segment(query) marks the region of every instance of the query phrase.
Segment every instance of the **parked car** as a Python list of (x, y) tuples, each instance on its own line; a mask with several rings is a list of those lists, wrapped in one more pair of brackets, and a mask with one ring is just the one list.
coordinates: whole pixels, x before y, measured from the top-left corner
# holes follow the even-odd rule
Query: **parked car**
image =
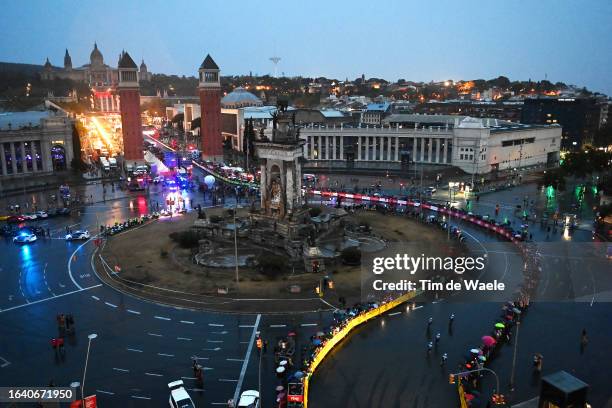
[(48, 218), (48, 214), (44, 211), (37, 211), (36, 213), (37, 217), (42, 219), (47, 218)]
[(37, 240), (37, 236), (35, 234), (26, 232), (22, 232), (13, 238), (13, 243), (23, 244), (35, 242)]
[(28, 220), (36, 220), (38, 217), (39, 216), (35, 213), (25, 213), (27, 214), (23, 214), (23, 217)]

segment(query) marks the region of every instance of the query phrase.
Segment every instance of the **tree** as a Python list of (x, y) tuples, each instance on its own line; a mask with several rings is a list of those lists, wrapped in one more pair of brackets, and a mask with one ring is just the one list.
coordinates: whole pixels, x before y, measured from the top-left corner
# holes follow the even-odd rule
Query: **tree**
[(358, 247), (351, 246), (346, 248), (341, 251), (341, 259), (344, 264), (349, 265), (357, 265), (361, 264), (361, 252)]
[(255, 162), (255, 147), (254, 143), (256, 138), (256, 134), (253, 123), (253, 119), (247, 119), (246, 121), (243, 138), (243, 144), (242, 148), (244, 156), (245, 165), (246, 171), (251, 170), (247, 167), (252, 167)]
[(563, 170), (559, 169), (554, 169), (556, 170), (551, 170), (546, 172), (544, 176), (540, 181), (540, 184), (546, 187), (552, 187), (556, 190), (562, 191), (565, 190), (565, 186), (566, 182)]
[(286, 270), (287, 266), (286, 258), (284, 257), (268, 253), (263, 253), (258, 257), (258, 261), (259, 269), (260, 273), (271, 279), (275, 279), (278, 277)]
[(79, 130), (80, 125), (74, 124), (72, 131), (72, 138), (73, 158), (71, 162), (71, 166), (74, 171), (78, 172), (83, 171), (87, 168), (82, 158), (81, 146), (80, 137), (80, 128)]

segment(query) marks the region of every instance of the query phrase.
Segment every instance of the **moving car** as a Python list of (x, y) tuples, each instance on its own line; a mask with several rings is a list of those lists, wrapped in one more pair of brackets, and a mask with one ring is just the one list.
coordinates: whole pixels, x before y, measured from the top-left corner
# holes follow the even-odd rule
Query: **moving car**
[(168, 384), (169, 390), (170, 388), (169, 404), (171, 408), (196, 408), (192, 400), (187, 392), (184, 387), (184, 384), (182, 380), (178, 380)]
[(36, 220), (38, 217), (39, 216), (35, 213), (25, 213), (27, 214), (23, 214), (23, 217), (28, 220)]
[(86, 230), (78, 230), (70, 233), (65, 236), (66, 241), (77, 240), (86, 240), (90, 238), (90, 233)]
[(41, 219), (48, 218), (48, 216), (47, 212), (43, 211), (37, 211), (36, 214), (38, 218), (43, 218)]
[(259, 399), (259, 392), (255, 390), (245, 390), (241, 395), (239, 401), (237, 405), (238, 408), (260, 408)]
[(37, 236), (34, 234), (27, 232), (22, 232), (13, 238), (13, 242), (20, 244), (23, 244), (35, 242), (37, 240)]
[(25, 221), (26, 219), (24, 216), (20, 215), (11, 215), (13, 216), (9, 216), (6, 221), (9, 223), (20, 223)]

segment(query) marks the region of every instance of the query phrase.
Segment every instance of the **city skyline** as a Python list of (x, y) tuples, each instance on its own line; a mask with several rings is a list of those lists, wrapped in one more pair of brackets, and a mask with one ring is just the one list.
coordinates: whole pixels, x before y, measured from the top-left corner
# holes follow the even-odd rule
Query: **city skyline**
[[(53, 65), (61, 66), (64, 50), (68, 47), (75, 67), (87, 63), (94, 42), (98, 43), (107, 64), (114, 66), (121, 50), (128, 50), (138, 62), (143, 57), (151, 72), (194, 76), (204, 56), (211, 53), (225, 75), (256, 74), (272, 74), (275, 68), (269, 57), (279, 56), (278, 73), (290, 76), (321, 76), (352, 79), (361, 76), (429, 82), (450, 79), (490, 79), (502, 75), (514, 80), (542, 80), (559, 81), (612, 95), (612, 84), (604, 67), (612, 65), (611, 45), (597, 40), (612, 36), (612, 27), (605, 22), (612, 16), (612, 5), (604, 1), (593, 1), (587, 9), (576, 2), (557, 3), (546, 1), (533, 4), (523, 1), (488, 8), (484, 2), (474, 1), (459, 6), (447, 0), (428, 6), (389, 1), (383, 7), (367, 2), (326, 4), (317, 1), (300, 10), (285, 2), (268, 2), (266, 7), (253, 4), (239, 4), (182, 2), (178, 10), (169, 10), (163, 2), (149, 2), (145, 4), (110, 2), (102, 9), (96, 2), (84, 2), (75, 10), (68, 1), (59, 3), (52, 9), (42, 8), (43, 2), (5, 5), (5, 31), (12, 34), (13, 41), (0, 43), (0, 61), (42, 64), (48, 56)], [(119, 9), (118, 18), (100, 18), (97, 14)], [(31, 24), (22, 24), (26, 18)]]

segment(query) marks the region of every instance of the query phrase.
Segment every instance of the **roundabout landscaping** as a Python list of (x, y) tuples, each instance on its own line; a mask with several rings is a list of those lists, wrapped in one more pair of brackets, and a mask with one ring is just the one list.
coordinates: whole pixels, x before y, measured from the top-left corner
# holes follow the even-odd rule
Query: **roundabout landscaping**
[[(170, 237), (190, 230), (197, 218), (197, 213), (188, 213), (171, 218), (167, 217), (107, 239), (94, 254), (93, 262), (99, 277), (115, 289), (143, 298), (170, 305), (199, 309), (228, 312), (275, 313), (291, 313), (334, 309), (341, 299), (349, 305), (361, 301), (362, 269), (361, 265), (347, 265), (340, 254), (326, 264), (326, 271), (317, 273), (305, 272), (303, 267), (287, 258), (281, 273), (272, 275), (254, 263), (253, 259), (266, 263), (271, 258), (280, 258), (264, 248), (254, 245), (245, 238), (238, 238), (239, 270), (240, 281), (236, 286), (233, 247), (231, 251), (214, 250), (198, 254), (198, 247), (186, 248)], [(346, 216), (346, 224), (367, 226), (368, 232), (349, 231), (347, 235), (359, 243), (361, 252), (366, 255), (383, 253), (398, 244), (409, 246), (415, 254), (431, 252), (433, 248), (448, 244), (445, 232), (405, 217), (393, 217), (393, 222), (389, 223), (389, 217), (372, 211), (358, 211)], [(323, 296), (319, 297), (314, 290), (325, 276), (333, 280), (333, 289), (325, 288)], [(209, 219), (227, 216), (227, 212), (222, 208), (206, 209)], [(220, 238), (201, 239), (199, 244), (215, 245)], [(449, 245), (456, 254), (464, 249), (455, 241)], [(249, 216), (246, 209), (239, 209), (236, 215), (240, 218)], [(322, 240), (321, 246), (325, 248), (326, 242)], [(218, 267), (217, 262), (227, 263)]]

